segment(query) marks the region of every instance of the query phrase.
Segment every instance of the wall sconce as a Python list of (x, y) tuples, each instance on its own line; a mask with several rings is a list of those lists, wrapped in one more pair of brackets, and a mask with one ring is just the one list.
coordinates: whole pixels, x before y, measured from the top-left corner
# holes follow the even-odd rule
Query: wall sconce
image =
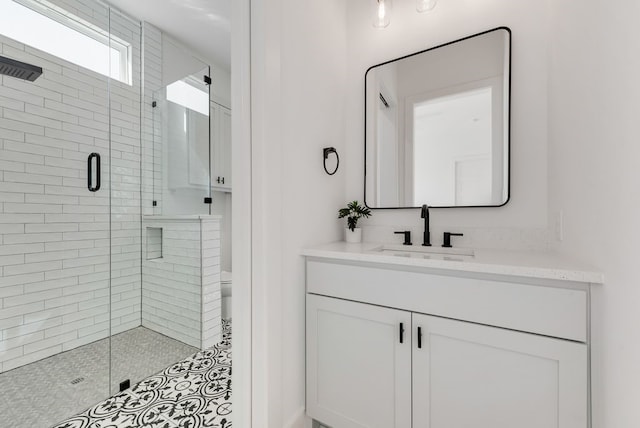
[[(390, 22), (390, 16), (392, 5), (390, 0), (370, 0), (372, 5), (372, 16), (373, 26), (376, 28), (384, 28), (388, 26)], [(433, 11), (432, 10), (436, 7), (438, 0), (416, 0), (416, 10), (420, 13)]]
[(377, 28), (383, 28), (388, 26), (390, 22), (390, 14), (392, 5), (390, 0), (373, 0), (372, 6), (372, 10), (373, 26)]
[(432, 11), (435, 7), (437, 3), (437, 0), (417, 0), (417, 3), (416, 8), (419, 13), (428, 12)]

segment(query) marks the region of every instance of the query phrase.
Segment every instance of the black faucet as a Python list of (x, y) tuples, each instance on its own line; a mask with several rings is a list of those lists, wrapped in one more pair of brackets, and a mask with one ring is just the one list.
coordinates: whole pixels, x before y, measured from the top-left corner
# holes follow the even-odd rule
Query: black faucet
[(403, 234), (404, 236), (404, 241), (403, 245), (412, 245), (411, 238), (411, 231), (396, 231), (395, 234)]
[(463, 236), (463, 234), (462, 233), (458, 233), (444, 232), (443, 239), (443, 243), (442, 247), (446, 247), (448, 248), (452, 247), (451, 242), (451, 237), (454, 236)]
[(423, 218), (425, 222), (424, 225), (423, 241), (422, 246), (431, 246), (430, 240), (429, 213), (429, 208), (425, 203), (422, 207), (421, 212), (421, 218)]

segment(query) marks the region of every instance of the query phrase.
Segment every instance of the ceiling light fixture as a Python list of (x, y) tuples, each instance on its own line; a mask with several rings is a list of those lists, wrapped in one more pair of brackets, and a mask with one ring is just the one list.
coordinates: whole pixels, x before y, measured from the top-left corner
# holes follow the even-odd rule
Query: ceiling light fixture
[[(372, 20), (374, 28), (384, 28), (388, 26), (390, 22), (390, 17), (392, 6), (392, 0), (370, 0), (372, 7)], [(439, 0), (416, 0), (416, 10), (420, 13), (431, 12), (436, 6)]]
[(417, 0), (417, 3), (416, 8), (419, 13), (428, 12), (432, 11), (435, 7), (437, 3), (438, 0)]
[(384, 28), (388, 26), (390, 22), (391, 0), (373, 0), (372, 16), (373, 20), (373, 26), (377, 28)]

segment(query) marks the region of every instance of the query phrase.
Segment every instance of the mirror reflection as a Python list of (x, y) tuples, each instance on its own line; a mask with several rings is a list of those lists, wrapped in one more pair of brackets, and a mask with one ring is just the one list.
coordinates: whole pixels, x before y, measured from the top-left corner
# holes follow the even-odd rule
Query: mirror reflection
[(510, 30), (499, 28), (372, 67), (366, 73), (365, 110), (365, 203), (372, 208), (391, 208), (418, 207), (424, 204), (437, 207), (502, 206), (509, 199), (509, 110), (510, 88)]

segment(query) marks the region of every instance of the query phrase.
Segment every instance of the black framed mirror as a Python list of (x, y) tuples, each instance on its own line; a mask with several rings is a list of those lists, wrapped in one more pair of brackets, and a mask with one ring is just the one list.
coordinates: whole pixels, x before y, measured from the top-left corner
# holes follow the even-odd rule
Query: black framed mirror
[(416, 208), (426, 204), (431, 207), (498, 207), (506, 204), (510, 196), (510, 134), (511, 32), (509, 28), (500, 27), (370, 67), (365, 75), (365, 204), (371, 208)]

